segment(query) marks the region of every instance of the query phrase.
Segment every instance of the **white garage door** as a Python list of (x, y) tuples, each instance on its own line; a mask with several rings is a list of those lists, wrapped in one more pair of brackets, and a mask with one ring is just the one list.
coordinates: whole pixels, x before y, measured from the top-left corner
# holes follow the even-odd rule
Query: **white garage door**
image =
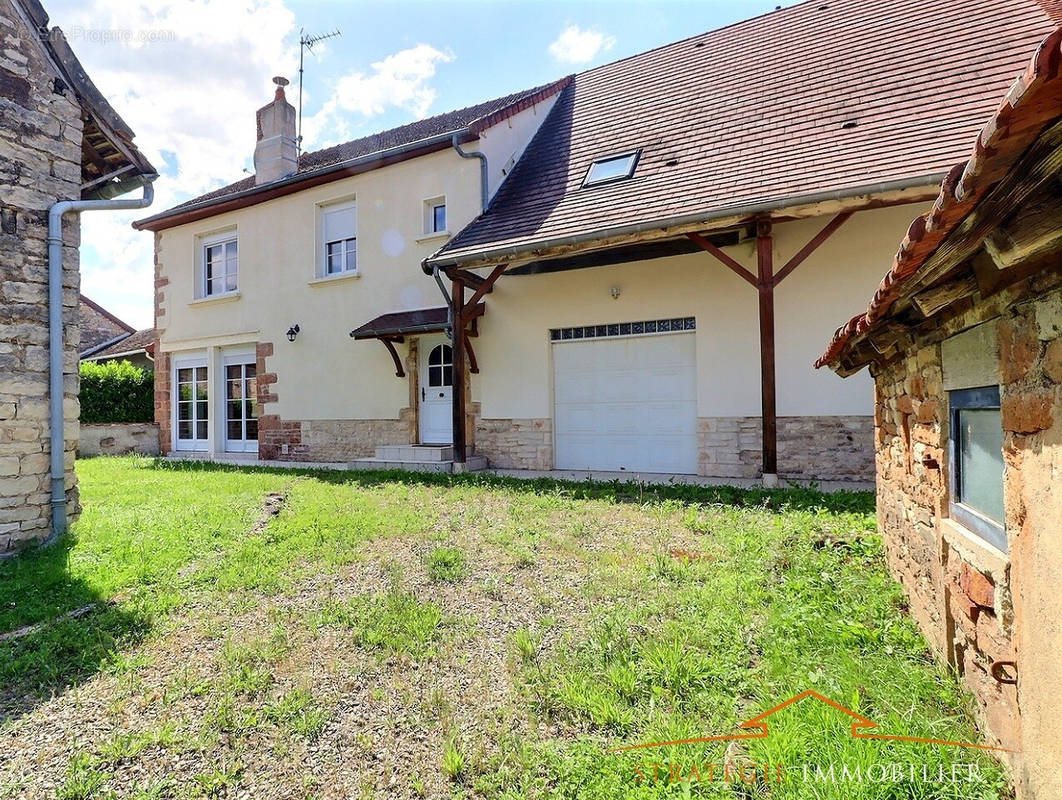
[(692, 332), (639, 337), (557, 341), (553, 345), (554, 372), (556, 469), (695, 474), (697, 467), (695, 337)]

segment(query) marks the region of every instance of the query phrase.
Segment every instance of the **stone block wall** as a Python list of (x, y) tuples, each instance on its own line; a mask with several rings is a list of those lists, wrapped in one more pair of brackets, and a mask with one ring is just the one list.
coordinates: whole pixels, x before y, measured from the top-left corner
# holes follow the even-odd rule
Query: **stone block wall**
[(153, 423), (116, 423), (114, 424), (99, 424), (81, 425), (77, 454), (78, 458), (105, 455), (123, 455), (133, 453), (150, 456), (159, 455), (159, 434), (157, 425)]
[(547, 418), (519, 419), (489, 419), (477, 418), (475, 430), (475, 453), (487, 457), (489, 466), (501, 469), (549, 470), (553, 468), (553, 441), (552, 420)]
[(345, 420), (284, 420), (275, 415), (264, 415), (259, 418), (259, 459), (264, 460), (275, 460), (305, 462), (346, 462), (374, 456), (376, 447), (381, 445), (414, 443), (411, 409), (403, 409), (398, 419)]
[[(50, 531), (49, 427), (47, 260), (48, 210), (56, 201), (80, 197), (82, 127), (79, 107), (68, 89), (57, 93), (54, 74), (33, 28), (11, 0), (0, 0), (0, 268), (3, 280), (0, 284), (0, 556), (47, 537)], [(68, 514), (72, 520), (79, 509), (73, 463), (78, 436), (77, 359), (80, 334), (78, 323), (78, 222), (68, 217), (64, 230), (64, 269), (63, 273), (65, 466)]]
[[(780, 477), (797, 479), (870, 481), (874, 479), (873, 417), (867, 416), (797, 416), (778, 418), (778, 468)], [(698, 419), (699, 474), (707, 477), (754, 478), (761, 476), (762, 450), (761, 418), (751, 417), (713, 417)]]
[[(1062, 492), (1057, 491), (1062, 470), (1062, 302), (1061, 275), (1054, 273), (1028, 280), (979, 303), (969, 304), (929, 332), (917, 336), (901, 357), (875, 369), (876, 397), (875, 422), (878, 523), (884, 536), (890, 569), (907, 591), (911, 613), (939, 655), (947, 660), (973, 692), (982, 729), (990, 741), (1023, 753), (1012, 761), (1020, 789), (1028, 788), (1035, 797), (1058, 796), (1041, 788), (1046, 782), (1062, 790), (1062, 783), (1045, 765), (1056, 762), (1062, 748), (1062, 722), (1055, 711), (1062, 680), (1055, 658), (1062, 643), (1062, 536)], [(973, 383), (999, 382), (1004, 467), (1003, 486), (1008, 553), (995, 549), (950, 519), (948, 373), (954, 369), (941, 344), (961, 332), (988, 332), (977, 352), (989, 349), (989, 378), (977, 377)]]

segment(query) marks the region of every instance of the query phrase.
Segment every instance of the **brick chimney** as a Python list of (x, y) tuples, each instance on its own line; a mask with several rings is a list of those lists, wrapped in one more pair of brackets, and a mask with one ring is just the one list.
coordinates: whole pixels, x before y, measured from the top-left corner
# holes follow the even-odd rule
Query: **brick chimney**
[(285, 77), (273, 77), (276, 88), (274, 100), (257, 111), (257, 141), (254, 153), (255, 185), (263, 185), (293, 174), (297, 171), (296, 114), (293, 106), (286, 100), (284, 88), (289, 82)]

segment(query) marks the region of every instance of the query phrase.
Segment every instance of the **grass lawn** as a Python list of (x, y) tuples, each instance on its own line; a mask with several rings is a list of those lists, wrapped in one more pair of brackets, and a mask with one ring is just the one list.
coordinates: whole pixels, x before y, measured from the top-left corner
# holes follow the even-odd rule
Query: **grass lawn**
[[(625, 745), (722, 735), (801, 691), (813, 689), (878, 723), (881, 734), (977, 742), (961, 687), (930, 655), (885, 569), (870, 495), (522, 481), (474, 476), (288, 472), (104, 458), (78, 462), (84, 511), (66, 543), (0, 564), (0, 634), (32, 626), (0, 644), (0, 798), (359, 798), (363, 797), (568, 798), (1009, 798), (1003, 772), (984, 751), (920, 743), (852, 739), (848, 716), (811, 698), (771, 716), (768, 737), (610, 752)], [(840, 774), (879, 764), (874, 780), (845, 781)], [(744, 782), (723, 765), (750, 765)]]

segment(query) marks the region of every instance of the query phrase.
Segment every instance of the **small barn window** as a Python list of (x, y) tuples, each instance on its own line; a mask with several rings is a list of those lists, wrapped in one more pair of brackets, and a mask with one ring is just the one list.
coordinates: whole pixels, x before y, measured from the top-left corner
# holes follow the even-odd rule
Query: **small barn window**
[(583, 183), (584, 188), (626, 179), (631, 177), (637, 163), (640, 151), (595, 160), (590, 166)]
[(1004, 525), (1002, 430), (1000, 411), (1000, 396), (998, 386), (953, 391), (949, 393), (951, 421), (951, 490), (950, 513), (953, 520), (1001, 550), (1006, 551), (1007, 547)]

